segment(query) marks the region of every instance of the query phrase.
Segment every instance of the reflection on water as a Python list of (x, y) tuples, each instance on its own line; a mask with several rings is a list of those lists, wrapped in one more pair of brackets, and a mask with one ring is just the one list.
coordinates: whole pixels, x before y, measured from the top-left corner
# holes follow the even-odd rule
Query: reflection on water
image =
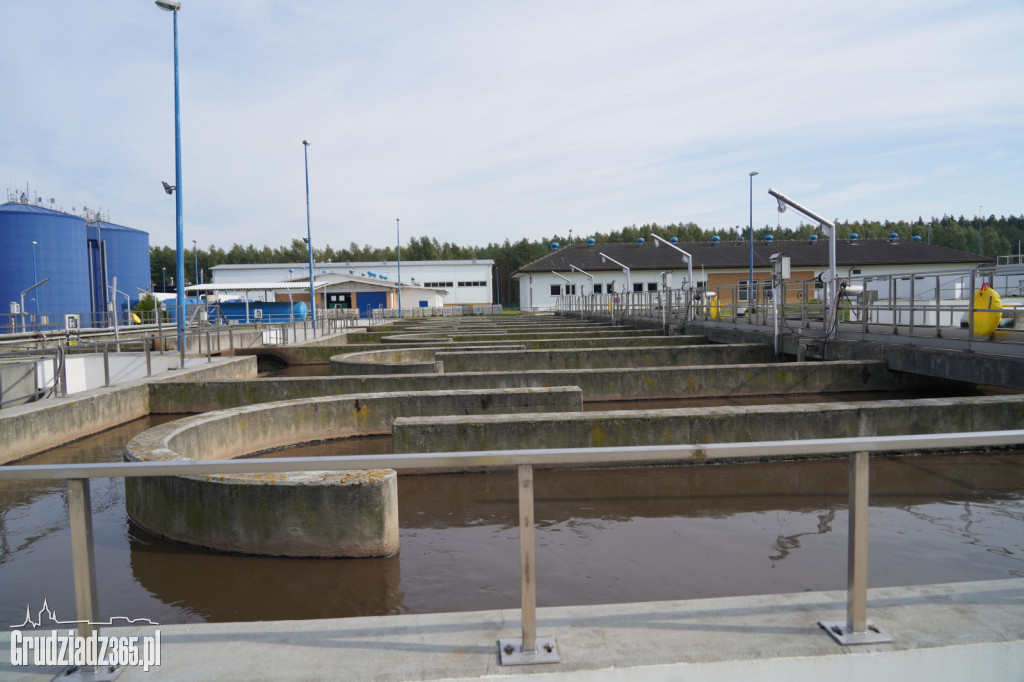
[[(535, 476), (538, 604), (542, 605), (589, 604), (844, 588), (846, 565), (846, 460), (831, 460), (583, 471), (542, 471)], [(161, 623), (310, 618), (518, 607), (518, 536), (515, 474), (400, 476), (399, 483), (401, 553), (385, 559), (299, 560), (224, 555), (172, 544), (135, 529), (125, 519), (122, 480), (97, 479), (92, 486), (100, 603), (103, 616), (145, 617)], [(872, 459), (870, 585), (874, 586), (989, 579), (1024, 575), (1024, 461), (1017, 452)], [(0, 622), (19, 623), (28, 604), (41, 605), (44, 598), (63, 617), (74, 613), (64, 486), (46, 483), (5, 483), (0, 493)], [(166, 419), (154, 416), (36, 457), (30, 463), (117, 460), (119, 447), (135, 432)], [(294, 455), (387, 452), (387, 437), (320, 444), (287, 451)]]

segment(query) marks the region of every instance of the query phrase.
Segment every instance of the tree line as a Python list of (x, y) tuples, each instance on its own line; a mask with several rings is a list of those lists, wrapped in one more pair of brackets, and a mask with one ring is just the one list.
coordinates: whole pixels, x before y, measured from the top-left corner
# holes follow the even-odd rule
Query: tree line
[[(633, 225), (605, 233), (596, 232), (588, 235), (557, 234), (537, 240), (522, 239), (478, 246), (462, 246), (425, 236), (413, 237), (400, 249), (403, 261), (492, 259), (496, 263), (497, 278), (495, 296), (504, 305), (518, 306), (519, 288), (511, 276), (518, 268), (549, 253), (552, 241), (564, 245), (582, 242), (589, 238), (605, 243), (631, 242), (654, 233), (665, 238), (676, 237), (681, 242), (709, 241), (714, 235), (726, 240), (737, 240), (748, 235), (748, 228), (744, 226), (707, 230), (692, 222), (663, 225), (651, 223), (640, 226)], [(967, 218), (944, 215), (927, 221), (920, 217), (915, 221), (836, 221), (837, 236), (842, 239), (855, 232), (862, 239), (887, 237), (895, 231), (903, 240), (918, 236), (929, 243), (971, 253), (979, 253), (979, 238), (982, 255), (993, 257), (1018, 253), (1024, 240), (1024, 216), (995, 216)], [(214, 246), (185, 253), (186, 284), (196, 284), (196, 260), (202, 281), (210, 282), (210, 268), (223, 264), (305, 263), (309, 258), (304, 240), (294, 238), (288, 246), (276, 247), (235, 244), (227, 250)], [(393, 261), (397, 259), (396, 247), (359, 246), (353, 241), (347, 248), (336, 249), (329, 245), (314, 249), (314, 260), (318, 263)], [(172, 246), (151, 246), (151, 277), (154, 289), (159, 291), (166, 280), (169, 289), (174, 286), (175, 251)], [(754, 229), (754, 238), (759, 240), (770, 234), (777, 240), (805, 239), (818, 230), (816, 224), (802, 224), (794, 228), (765, 225)]]

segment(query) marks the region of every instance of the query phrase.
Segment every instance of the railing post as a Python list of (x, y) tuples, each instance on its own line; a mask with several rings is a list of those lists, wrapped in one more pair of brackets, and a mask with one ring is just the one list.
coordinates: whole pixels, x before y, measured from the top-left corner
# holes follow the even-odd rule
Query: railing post
[(147, 377), (152, 375), (151, 356), (151, 346), (153, 342), (152, 337), (145, 337), (143, 342), (144, 344), (145, 355), (147, 372)]
[(888, 643), (893, 638), (878, 628), (866, 618), (867, 602), (868, 538), (869, 484), (869, 453), (865, 450), (850, 455), (849, 464), (848, 556), (847, 595), (847, 621), (818, 622), (836, 642), (843, 645)]
[(205, 331), (206, 341), (206, 349), (207, 361), (208, 363), (212, 362), (212, 350), (210, 334), (209, 330)]
[(560, 662), (554, 637), (536, 637), (536, 607), (533, 469), (531, 464), (518, 465), (518, 480), (520, 559), (521, 607), (522, 637), (518, 639), (499, 639), (500, 660), (502, 665), (522, 665)]
[(103, 364), (104, 370), (105, 386), (110, 386), (109, 354), (109, 344), (104, 342), (103, 357)]
[(185, 347), (187, 344), (187, 332), (184, 332), (178, 335), (179, 357), (179, 369), (185, 369)]
[(93, 530), (88, 479), (68, 479), (68, 503), (72, 550), (73, 576), (76, 604), (79, 636), (88, 637), (94, 632), (92, 621), (96, 618), (98, 604), (94, 568), (95, 564), (94, 557)]

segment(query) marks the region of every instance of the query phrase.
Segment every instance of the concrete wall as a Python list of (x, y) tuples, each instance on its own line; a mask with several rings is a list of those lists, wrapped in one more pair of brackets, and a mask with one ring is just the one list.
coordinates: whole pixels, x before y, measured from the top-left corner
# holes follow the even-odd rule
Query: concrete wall
[[(980, 352), (967, 352), (953, 348), (948, 349), (907, 344), (906, 337), (893, 337), (893, 343), (835, 339), (822, 346), (820, 339), (787, 335), (783, 339), (783, 352), (795, 356), (798, 352), (798, 343), (808, 344), (808, 357), (836, 360), (863, 360), (868, 359), (885, 361), (893, 370), (954, 381), (1003, 387), (1024, 392), (1024, 358), (1010, 355), (997, 355)], [(771, 339), (771, 333), (745, 325), (725, 325), (700, 322), (686, 325), (686, 333), (702, 333), (713, 343), (737, 343)]]
[[(397, 486), (394, 470), (325, 473), (216, 475), (126, 479), (126, 506), (131, 519), (154, 534), (189, 544), (230, 552), (304, 557), (381, 556), (398, 552)], [(124, 454), (126, 461), (173, 461), (226, 459), (305, 442), (389, 433), (394, 419), (399, 415), (496, 414), (550, 410), (581, 410), (582, 401), (578, 388), (560, 388), (540, 391), (457, 391), (371, 394), (316, 398), (255, 405), (192, 416), (147, 430), (127, 443)]]
[(781, 395), (797, 393), (908, 390), (929, 386), (932, 382), (925, 378), (890, 372), (882, 362), (839, 362), (835, 363), (786, 363), (745, 365), (630, 368), (588, 370), (510, 371), (506, 366), (495, 372), (288, 378), (269, 380), (234, 380), (210, 382), (162, 383), (150, 389), (150, 410), (154, 413), (173, 413), (215, 410), (256, 403), (316, 396), (374, 392), (503, 388), (535, 388), (559, 386), (580, 386), (585, 401), (596, 401), (746, 395)]
[(394, 453), (541, 448), (603, 447), (787, 440), (1016, 429), (1024, 422), (1024, 396), (985, 396), (981, 397), (810, 404), (597, 412), (557, 415), (510, 415), (503, 418), (485, 417), (400, 418), (395, 421), (393, 436)]
[(10, 407), (29, 402), (35, 399), (38, 389), (36, 363), (26, 358), (26, 361), (22, 361), (11, 363), (0, 364), (0, 407)]
[[(66, 398), (41, 401), (0, 411), (0, 464), (11, 462), (144, 416), (149, 413), (149, 388), (154, 379), (139, 379), (119, 386), (94, 389)], [(174, 374), (176, 381), (184, 376), (193, 377), (198, 381), (246, 376), (251, 377), (256, 375), (256, 358), (224, 358), (208, 363), (201, 361), (197, 365)], [(182, 411), (190, 411), (187, 398), (181, 404)]]
[[(336, 336), (317, 346), (306, 344), (299, 346), (275, 347), (236, 350), (236, 355), (271, 355), (290, 365), (327, 364), (331, 357), (346, 352), (374, 351), (389, 347), (379, 343), (361, 343), (357, 334), (342, 344)], [(554, 339), (540, 341), (523, 339), (515, 341), (515, 345), (528, 349), (587, 348), (622, 347), (634, 341), (644, 346), (673, 346), (706, 344), (707, 338), (700, 336), (653, 336), (635, 337), (612, 336), (613, 337)], [(493, 346), (494, 339), (487, 341), (465, 342), (440, 345), (436, 343), (412, 343), (402, 344), (403, 348), (434, 348), (438, 350), (470, 350)]]
[(507, 368), (522, 370), (545, 370), (654, 367), (749, 363), (770, 363), (776, 359), (770, 347), (762, 344), (704, 345), (661, 347), (648, 347), (638, 344), (634, 346), (612, 348), (584, 349), (504, 351), (446, 351), (437, 353), (435, 357), (444, 363), (445, 372), (500, 371)]
[[(332, 374), (341, 375), (410, 374), (423, 373), (444, 373), (443, 362), (435, 359), (437, 348), (416, 348), (390, 347), (390, 348), (337, 355), (330, 358), (330, 370)], [(479, 348), (495, 351), (522, 350), (522, 345), (485, 346)]]

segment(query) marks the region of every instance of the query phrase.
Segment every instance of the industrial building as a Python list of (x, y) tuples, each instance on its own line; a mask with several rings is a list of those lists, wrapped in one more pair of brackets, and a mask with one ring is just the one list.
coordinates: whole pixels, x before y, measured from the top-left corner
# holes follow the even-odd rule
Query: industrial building
[[(399, 307), (399, 291), (402, 297), (401, 308), (491, 305), (493, 301), (493, 285), (494, 263), (491, 259), (439, 261), (394, 261), (325, 263), (314, 263), (314, 283), (318, 309), (343, 308), (357, 309), (364, 318), (374, 309)], [(219, 265), (211, 268), (213, 283), (221, 291), (226, 291), (231, 284), (247, 285), (256, 294), (252, 283), (309, 281), (309, 267), (303, 263), (279, 264)], [(309, 289), (304, 293), (275, 290), (274, 286), (267, 286), (261, 300), (289, 300), (309, 302)], [(188, 291), (198, 291), (198, 287), (190, 287)], [(399, 268), (401, 272), (401, 287), (399, 287)]]
[[(525, 310), (552, 309), (561, 295), (617, 294), (660, 290), (665, 272), (672, 275), (673, 288), (679, 288), (692, 276), (692, 286), (720, 291), (720, 303), (728, 304), (762, 300), (772, 281), (772, 256), (780, 254), (791, 259), (791, 281), (812, 281), (820, 288), (820, 275), (829, 268), (828, 241), (813, 235), (807, 240), (773, 240), (770, 235), (752, 245), (745, 240), (721, 241), (716, 235), (711, 241), (661, 244), (655, 239), (638, 239), (636, 243), (598, 243), (593, 240), (560, 248), (555, 242), (549, 254), (519, 268), (511, 277), (519, 281), (521, 306)], [(860, 239), (855, 233), (836, 241), (838, 276), (843, 278), (955, 270), (995, 263), (992, 258), (926, 243), (919, 237), (903, 239), (893, 232), (888, 239)], [(689, 266), (681, 250), (691, 257)]]
[(0, 205), (0, 299), (4, 306), (6, 332), (76, 326), (106, 326), (112, 323), (110, 312), (129, 310), (150, 286), (149, 233), (103, 221), (88, 221), (83, 217), (24, 202), (10, 202)]

